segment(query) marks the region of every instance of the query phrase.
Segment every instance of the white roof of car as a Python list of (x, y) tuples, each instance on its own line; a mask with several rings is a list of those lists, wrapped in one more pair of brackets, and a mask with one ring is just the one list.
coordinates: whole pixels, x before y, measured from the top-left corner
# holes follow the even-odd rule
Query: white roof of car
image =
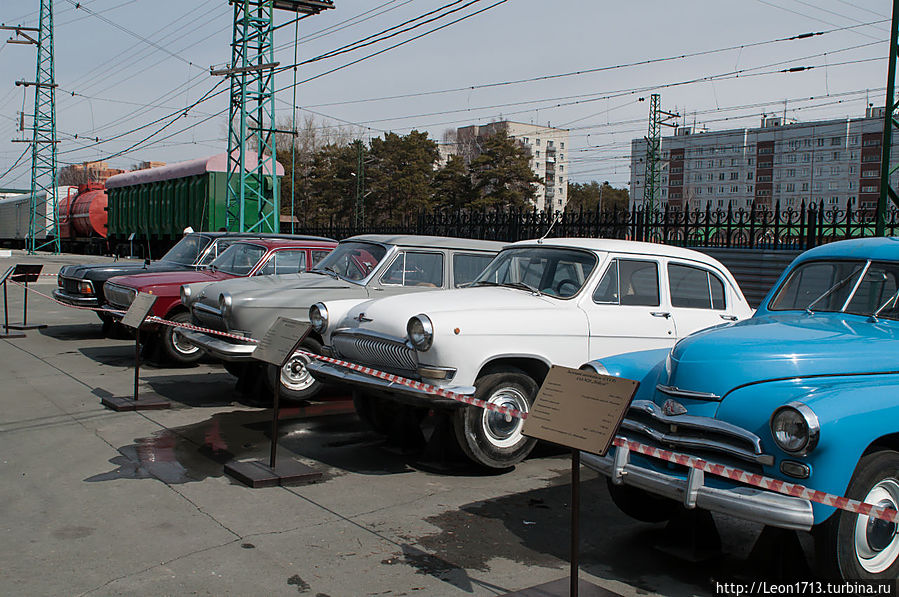
[(364, 241), (403, 246), (430, 248), (438, 248), (464, 250), (481, 250), (497, 252), (509, 244), (505, 242), (488, 241), (482, 240), (450, 237), (419, 235), (373, 234), (365, 234), (351, 237), (344, 240), (351, 241)]
[(515, 242), (506, 248), (522, 246), (564, 247), (585, 249), (595, 251), (674, 257), (717, 264), (720, 262), (711, 257), (698, 251), (664, 244), (612, 239), (594, 238), (547, 238), (542, 240), (534, 239)]

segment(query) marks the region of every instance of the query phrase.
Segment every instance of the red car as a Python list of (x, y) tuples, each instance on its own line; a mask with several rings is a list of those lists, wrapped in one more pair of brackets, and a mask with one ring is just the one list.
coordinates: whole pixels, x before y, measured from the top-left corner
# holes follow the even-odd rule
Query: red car
[[(107, 302), (114, 308), (126, 311), (139, 291), (158, 296), (151, 314), (178, 323), (189, 323), (191, 314), (181, 303), (180, 289), (182, 285), (210, 283), (231, 278), (295, 273), (305, 271), (315, 265), (337, 245), (335, 241), (314, 237), (290, 237), (284, 236), (242, 240), (231, 245), (204, 269), (197, 270), (149, 273), (112, 277), (104, 286), (104, 292)], [(164, 358), (179, 364), (187, 364), (197, 361), (203, 354), (200, 349), (184, 340), (171, 326), (150, 325), (145, 328), (153, 334), (146, 340), (157, 344)]]

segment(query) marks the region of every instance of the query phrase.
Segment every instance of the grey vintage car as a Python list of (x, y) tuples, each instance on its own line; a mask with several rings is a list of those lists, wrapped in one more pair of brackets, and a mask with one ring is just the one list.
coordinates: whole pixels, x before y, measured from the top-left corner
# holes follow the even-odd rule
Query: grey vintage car
[[(396, 294), (455, 288), (473, 281), (505, 244), (498, 242), (428, 236), (386, 235), (361, 235), (344, 240), (326, 257), (311, 270), (303, 273), (227, 280), (196, 289), (189, 285), (182, 286), (182, 303), (189, 307), (196, 325), (259, 340), (279, 316), (291, 317), (301, 321), (308, 321), (310, 306), (321, 301), (363, 300)], [(252, 357), (256, 344), (180, 328), (183, 337), (209, 354), (223, 360), (228, 371), (238, 376), (243, 384), (252, 383), (262, 372), (263, 381), (270, 384), (275, 376), (275, 370), (265, 369)], [(306, 371), (307, 358), (298, 353), (280, 372), (281, 396), (293, 399), (307, 399), (320, 392), (321, 384)], [(321, 352), (323, 339), (313, 332), (301, 346), (312, 352)]]

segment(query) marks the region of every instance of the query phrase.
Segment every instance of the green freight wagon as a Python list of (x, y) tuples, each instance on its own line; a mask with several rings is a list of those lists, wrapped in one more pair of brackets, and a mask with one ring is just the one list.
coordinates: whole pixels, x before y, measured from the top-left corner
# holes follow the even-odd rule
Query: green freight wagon
[[(108, 236), (111, 246), (125, 242), (134, 234), (134, 246), (149, 248), (152, 255), (156, 255), (182, 237), (184, 229), (189, 227), (196, 231), (237, 230), (237, 222), (226, 226), (226, 209), (227, 153), (154, 168), (123, 173), (109, 178), (106, 182), (108, 201)], [(260, 211), (260, 206), (252, 201), (245, 206), (245, 227), (254, 232), (279, 233), (278, 205), (274, 205), (274, 218), (271, 214), (271, 202)], [(266, 195), (271, 201), (275, 185), (280, 183), (267, 176), (264, 181)], [(283, 167), (277, 163), (277, 177), (283, 176)], [(248, 158), (255, 161), (256, 155), (251, 153)], [(263, 225), (254, 228), (261, 219)]]

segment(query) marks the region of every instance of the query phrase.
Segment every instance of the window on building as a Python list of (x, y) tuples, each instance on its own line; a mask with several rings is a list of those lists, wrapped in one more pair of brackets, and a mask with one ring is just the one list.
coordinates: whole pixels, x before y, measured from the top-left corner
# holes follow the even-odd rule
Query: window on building
[(701, 188), (697, 188), (695, 192), (696, 192), (697, 195), (701, 195), (702, 193), (702, 188), (700, 187)]
[(731, 172), (730, 175), (730, 180), (738, 180), (739, 178), (739, 172)]
[(821, 191), (822, 189), (822, 183), (820, 182), (817, 182), (813, 183), (813, 190), (816, 191)]
[(713, 160), (709, 160), (707, 163), (707, 168), (711, 168), (715, 165), (714, 164)]
[(806, 147), (811, 147), (811, 139), (805, 139), (803, 144), (805, 148)]
[(839, 183), (836, 181), (831, 181), (829, 182), (828, 183), (828, 190), (837, 190), (839, 187)]
[(565, 148), (565, 144), (564, 142), (560, 142), (560, 149), (564, 149)]
[(747, 159), (747, 164), (750, 166), (754, 165), (754, 158), (751, 157)]
[(748, 193), (752, 193), (754, 189), (753, 185), (747, 185), (746, 188), (746, 192)]
[(874, 193), (878, 192), (878, 187), (873, 185), (869, 185), (867, 186), (862, 186), (861, 188), (861, 192), (864, 193)]
[(805, 182), (804, 181), (801, 185), (801, 189), (799, 189), (803, 192), (805, 192), (809, 191), (809, 183)]
[(739, 186), (737, 185), (732, 185), (730, 188), (730, 192), (733, 193), (738, 193), (739, 191)]
[(807, 163), (811, 161), (811, 154), (808, 153), (804, 153), (802, 157), (802, 161), (805, 163)]
[(560, 172), (564, 171), (564, 165), (559, 165), (559, 170)]
[(796, 173), (796, 170), (791, 168), (792, 169), (788, 169), (784, 172), (786, 173), (786, 177), (790, 178), (795, 177)]
[(528, 137), (524, 137), (523, 140), (523, 141), (526, 145), (531, 143)]
[(828, 204), (832, 205), (836, 205), (838, 203), (839, 199), (837, 196), (833, 196), (828, 199)]
[(830, 144), (832, 146), (837, 146), (841, 145), (842, 141), (842, 137), (831, 137)]
[(823, 174), (823, 167), (816, 167), (814, 168), (815, 176), (822, 176)]
[(724, 172), (720, 172), (718, 178), (718, 180), (722, 181), (725, 180), (725, 174)]
[(841, 159), (841, 152), (837, 151), (833, 151), (835, 152), (832, 152), (832, 159), (833, 161), (837, 161)]
[(794, 192), (795, 190), (795, 183), (787, 183), (786, 186), (786, 191), (789, 192)]
[(848, 202), (853, 203), (856, 201), (856, 196), (849, 196), (848, 198)]
[(535, 141), (535, 143), (538, 147), (541, 143), (541, 142), (540, 138), (536, 138)]
[(559, 160), (561, 161), (564, 161), (565, 158), (563, 153), (562, 155), (560, 152), (559, 156)]
[(707, 193), (711, 195), (712, 194), (714, 194), (714, 187), (710, 186), (708, 186), (707, 189)]
[(862, 170), (861, 176), (864, 178), (878, 178), (880, 175), (879, 170), (875, 170), (871, 169), (872, 170)]
[(535, 154), (538, 159), (540, 156), (540, 152), (539, 150), (535, 152), (537, 153)]
[(855, 190), (857, 183), (854, 181), (850, 180), (849, 182), (848, 180), (848, 189), (851, 190)]
[(832, 166), (830, 169), (830, 174), (833, 175), (839, 175), (841, 170), (839, 166)]
[(547, 143), (547, 147), (552, 148), (554, 145), (554, 141), (552, 140), (548, 140)]
[(718, 193), (722, 194), (726, 192), (726, 188), (724, 185), (720, 185), (718, 188)]
[(777, 183), (775, 186), (775, 192), (779, 193), (781, 189), (781, 187), (780, 183)]
[(858, 145), (859, 141), (859, 137), (858, 135), (854, 135), (849, 138), (850, 145)]
[(816, 144), (818, 147), (822, 147), (825, 145), (825, 141), (823, 138), (820, 138), (816, 139)]
[(858, 159), (860, 154), (856, 151), (851, 151), (849, 155), (849, 159), (853, 161), (859, 160)]
[(797, 159), (797, 158), (796, 154), (789, 154), (787, 157), (787, 162), (790, 163), (796, 163)]
[(795, 205), (795, 198), (791, 197), (787, 199), (787, 204), (788, 206), (792, 206)]
[(708, 173), (707, 175), (706, 173), (706, 180), (708, 181), (712, 181), (713, 179), (713, 175), (712, 173)]
[(870, 147), (879, 146), (880, 144), (880, 139), (868, 139), (864, 141), (863, 142), (863, 147)]
[(848, 166), (848, 170), (849, 174), (853, 174), (857, 173), (857, 167), (853, 165)]
[(747, 180), (753, 180), (754, 174), (751, 170), (750, 172), (747, 172)]
[(737, 159), (735, 158), (731, 158), (730, 162), (730, 166), (732, 167), (736, 167), (737, 165)]

